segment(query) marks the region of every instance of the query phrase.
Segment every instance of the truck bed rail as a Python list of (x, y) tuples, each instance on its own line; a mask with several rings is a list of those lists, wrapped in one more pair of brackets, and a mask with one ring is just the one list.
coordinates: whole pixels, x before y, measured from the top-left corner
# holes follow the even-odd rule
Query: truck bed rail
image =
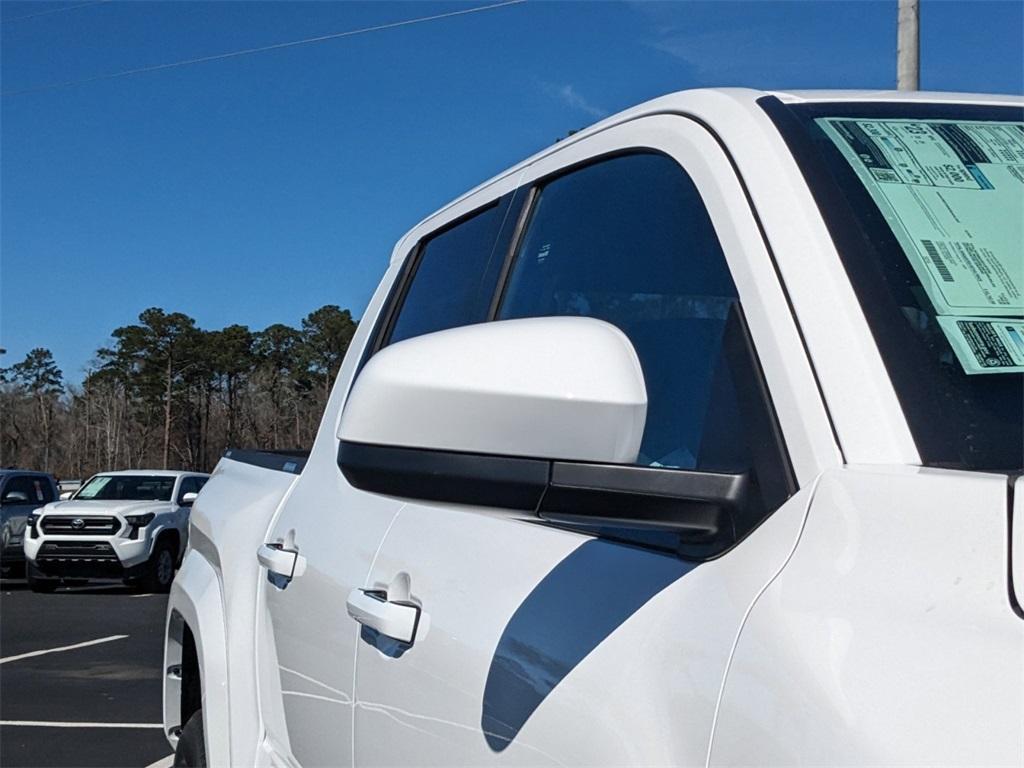
[(285, 450), (275, 451), (261, 450), (227, 449), (224, 454), (224, 458), (269, 469), (298, 475), (302, 472), (307, 460), (309, 451)]

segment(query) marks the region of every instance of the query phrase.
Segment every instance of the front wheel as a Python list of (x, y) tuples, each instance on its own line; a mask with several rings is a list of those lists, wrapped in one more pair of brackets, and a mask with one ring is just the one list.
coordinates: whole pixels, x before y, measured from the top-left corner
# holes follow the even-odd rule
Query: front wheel
[(60, 583), (60, 578), (49, 578), (43, 577), (35, 566), (28, 564), (26, 566), (26, 580), (31, 591), (37, 593), (51, 593), (55, 591)]
[(207, 768), (202, 712), (198, 710), (192, 714), (182, 730), (175, 750), (173, 764), (174, 768)]
[(141, 581), (143, 588), (151, 592), (165, 593), (169, 591), (175, 573), (175, 551), (167, 540), (157, 542), (153, 553), (147, 565), (146, 574)]

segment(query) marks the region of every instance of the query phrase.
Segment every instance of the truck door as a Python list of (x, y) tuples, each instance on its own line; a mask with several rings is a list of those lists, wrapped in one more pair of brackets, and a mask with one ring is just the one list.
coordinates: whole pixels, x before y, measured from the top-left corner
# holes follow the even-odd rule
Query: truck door
[[(261, 708), (265, 722), (265, 750), (276, 765), (337, 766), (351, 764), (355, 657), (360, 628), (346, 614), (346, 599), (351, 590), (364, 584), (382, 538), (404, 502), (394, 498), (362, 492), (348, 484), (337, 466), (338, 447), (333, 420), (339, 411), (330, 409), (303, 472), (271, 527), (259, 559), (268, 574), (263, 586), (264, 622), (259, 640)], [(491, 202), (417, 248), (417, 287), (390, 283), (407, 272), (396, 267), (385, 279), (379, 294), (403, 293), (406, 311), (396, 325), (384, 313), (378, 324), (389, 328), (392, 338), (442, 329), (444, 323), (457, 324), (473, 322), (486, 315), (501, 259), (491, 259), (516, 222), (513, 194)], [(340, 372), (335, 390), (347, 391), (364, 346), (374, 344), (373, 326), (382, 300), (375, 300)], [(444, 314), (431, 313), (430, 303), (437, 298), (446, 303)], [(473, 276), (472, 280), (444, 282), (452, 272)], [(482, 265), (480, 271), (465, 267), (470, 263)]]
[[(408, 500), (387, 534), (363, 587), (375, 599), (419, 607), (418, 624), (411, 644), (364, 625), (357, 651), (354, 751), (357, 765), (704, 764), (723, 673), (745, 612), (757, 594), (781, 568), (799, 536), (815, 461), (794, 468), (790, 455), (811, 456), (810, 442), (788, 410), (774, 406), (766, 385), (803, 391), (808, 370), (787, 312), (781, 330), (765, 328), (766, 306), (786, 306), (742, 191), (722, 151), (703, 129), (681, 117), (649, 117), (602, 132), (539, 161), (524, 197), (531, 200), (521, 233), (510, 246), (505, 279), (495, 286), (493, 319), (586, 314), (613, 323), (626, 333), (639, 356), (648, 390), (647, 420), (638, 463), (653, 468), (750, 472), (761, 492), (755, 512), (710, 560), (671, 532), (625, 528), (556, 527), (500, 509)], [(401, 305), (395, 327), (404, 327)], [(439, 297), (435, 311), (448, 311)]]

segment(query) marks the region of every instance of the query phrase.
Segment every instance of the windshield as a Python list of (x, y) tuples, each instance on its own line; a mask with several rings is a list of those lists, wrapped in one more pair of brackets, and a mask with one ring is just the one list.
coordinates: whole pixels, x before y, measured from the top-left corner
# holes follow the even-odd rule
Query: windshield
[(97, 475), (90, 479), (78, 492), (74, 498), (80, 500), (132, 500), (167, 501), (171, 499), (175, 477), (139, 475)]
[(802, 170), (828, 226), (892, 380), (924, 465), (1002, 471), (1024, 467), (1024, 108), (907, 103), (785, 105), (773, 98), (760, 102), (781, 131)]

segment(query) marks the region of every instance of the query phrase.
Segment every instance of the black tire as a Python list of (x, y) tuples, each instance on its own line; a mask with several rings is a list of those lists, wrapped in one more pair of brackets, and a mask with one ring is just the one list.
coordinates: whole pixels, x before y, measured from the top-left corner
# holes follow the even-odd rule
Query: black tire
[(165, 593), (169, 591), (174, 577), (176, 556), (175, 548), (168, 540), (164, 539), (157, 542), (145, 570), (145, 574), (139, 582), (140, 586), (148, 592)]
[(60, 578), (44, 578), (32, 564), (26, 564), (26, 580), (31, 591), (35, 593), (51, 593), (55, 591), (60, 584)]
[(173, 764), (174, 768), (206, 768), (207, 764), (206, 757), (202, 711), (198, 710), (192, 714), (182, 730), (175, 751)]

